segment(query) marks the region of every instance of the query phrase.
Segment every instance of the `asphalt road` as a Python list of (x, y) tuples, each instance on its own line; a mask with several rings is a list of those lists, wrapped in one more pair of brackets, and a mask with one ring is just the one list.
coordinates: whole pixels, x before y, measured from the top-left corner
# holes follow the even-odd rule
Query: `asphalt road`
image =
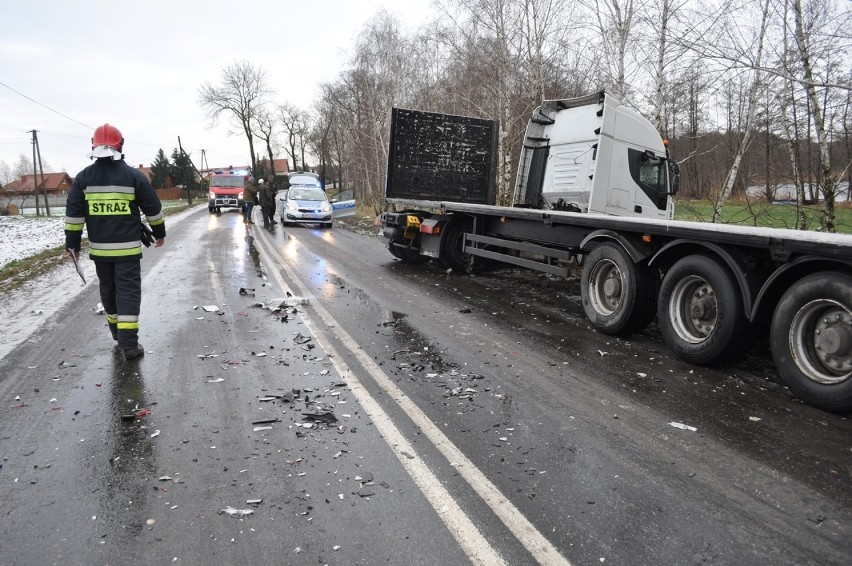
[[(510, 269), (459, 277), (432, 265), (412, 266), (393, 259), (378, 238), (346, 230), (278, 226), (274, 234), (245, 226), (236, 212), (209, 215), (201, 208), (170, 228), (166, 247), (145, 252), (141, 336), (147, 353), (140, 363), (126, 363), (115, 355), (102, 317), (92, 313), (98, 292), (92, 285), (0, 363), (0, 498), (0, 564), (533, 564), (848, 564), (852, 558), (852, 430), (848, 416), (829, 414), (799, 403), (777, 384), (764, 345), (737, 366), (715, 369), (692, 367), (670, 357), (653, 327), (626, 341), (593, 332), (582, 317), (576, 282)], [(275, 310), (286, 299), (297, 306)]]

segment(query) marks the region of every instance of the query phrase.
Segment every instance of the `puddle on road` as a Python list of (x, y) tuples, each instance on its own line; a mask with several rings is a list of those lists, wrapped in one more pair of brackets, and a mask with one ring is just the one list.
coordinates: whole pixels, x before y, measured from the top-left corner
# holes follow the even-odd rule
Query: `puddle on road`
[(140, 363), (127, 363), (115, 355), (113, 360), (109, 406), (106, 412), (108, 425), (104, 450), (107, 458), (93, 463), (90, 490), (99, 499), (97, 518), (103, 525), (104, 534), (115, 540), (131, 542), (146, 528), (148, 500), (152, 493), (151, 482), (156, 473), (156, 437), (152, 438), (156, 419), (154, 415), (127, 418), (150, 407), (147, 399), (145, 382)]

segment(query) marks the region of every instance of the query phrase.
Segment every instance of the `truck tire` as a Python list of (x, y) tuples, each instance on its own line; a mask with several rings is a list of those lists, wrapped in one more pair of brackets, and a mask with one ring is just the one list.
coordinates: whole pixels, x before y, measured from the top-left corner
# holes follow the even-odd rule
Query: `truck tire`
[(421, 255), (418, 250), (402, 246), (394, 245), (393, 241), (388, 243), (388, 249), (391, 254), (405, 263), (416, 264), (424, 264), (431, 259), (427, 256)]
[(663, 339), (678, 358), (691, 363), (703, 365), (729, 362), (742, 355), (753, 344), (749, 337), (754, 334), (745, 317), (741, 296), (727, 268), (716, 260), (706, 255), (695, 255), (681, 259), (668, 272), (663, 280), (658, 303), (658, 321)]
[(444, 236), (443, 249), (441, 250), (439, 262), (446, 268), (451, 269), (454, 273), (464, 274), (468, 272), (470, 255), (463, 252), (464, 235), (472, 229), (472, 224), (468, 221), (464, 221), (456, 219), (450, 221)]
[(581, 294), (584, 311), (588, 319), (597, 330), (608, 335), (626, 334), (639, 331), (645, 328), (655, 316), (655, 300), (660, 283), (658, 274), (647, 265), (634, 263), (624, 249), (616, 245), (605, 243), (594, 248), (585, 258), (581, 281)]
[(776, 308), (772, 319), (770, 342), (773, 358), (782, 382), (800, 399), (819, 408), (830, 411), (843, 412), (852, 410), (852, 276), (837, 272), (823, 272), (808, 275), (797, 282), (785, 292)]

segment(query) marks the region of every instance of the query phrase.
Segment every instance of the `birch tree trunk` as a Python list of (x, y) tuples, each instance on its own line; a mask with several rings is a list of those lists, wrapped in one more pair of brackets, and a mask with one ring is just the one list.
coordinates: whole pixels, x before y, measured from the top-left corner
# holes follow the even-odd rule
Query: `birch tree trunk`
[(712, 219), (712, 223), (719, 223), (723, 207), (730, 196), (737, 179), (738, 172), (744, 155), (748, 149), (752, 139), (754, 127), (754, 121), (758, 103), (758, 96), (763, 85), (761, 68), (763, 64), (763, 57), (764, 43), (769, 17), (770, 0), (764, 0), (756, 57), (754, 61), (754, 77), (748, 93), (746, 122), (743, 127), (742, 137), (736, 152), (733, 163), (727, 174), (723, 188), (716, 202)]
[(835, 217), (835, 211), (836, 185), (831, 173), (831, 164), (829, 142), (826, 134), (825, 121), (820, 100), (817, 94), (814, 79), (814, 67), (810, 52), (809, 43), (805, 33), (803, 12), (801, 0), (793, 0), (792, 8), (795, 20), (795, 37), (798, 53), (805, 77), (805, 87), (810, 103), (820, 155), (820, 177), (819, 181), (824, 195), (824, 222), (825, 230), (829, 232), (836, 232)]

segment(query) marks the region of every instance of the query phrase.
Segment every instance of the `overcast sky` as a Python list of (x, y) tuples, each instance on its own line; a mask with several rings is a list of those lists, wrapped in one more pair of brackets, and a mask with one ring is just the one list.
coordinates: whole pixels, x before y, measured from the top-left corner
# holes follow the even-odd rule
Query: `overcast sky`
[(22, 153), (32, 158), (31, 130), (37, 130), (42, 160), (54, 171), (66, 170), (72, 176), (92, 162), (86, 157), (94, 128), (108, 121), (119, 128), (126, 139), (124, 148), (128, 164), (149, 166), (160, 147), (169, 155), (180, 139), (198, 167), (203, 148), (210, 167), (248, 164), (249, 160), (246, 136), (227, 135), (232, 125), (225, 119), (213, 128), (197, 101), (198, 87), (205, 82), (219, 85), (222, 67), (241, 59), (266, 70), (278, 102), (288, 101), (308, 109), (319, 94), (319, 84), (334, 79), (343, 70), (361, 27), (382, 8), (402, 21), (411, 32), (431, 16), (430, 0), (265, 0), (261, 1), (187, 0), (104, 1), (100, 0), (0, 0), (0, 84), (0, 159), (13, 167)]

